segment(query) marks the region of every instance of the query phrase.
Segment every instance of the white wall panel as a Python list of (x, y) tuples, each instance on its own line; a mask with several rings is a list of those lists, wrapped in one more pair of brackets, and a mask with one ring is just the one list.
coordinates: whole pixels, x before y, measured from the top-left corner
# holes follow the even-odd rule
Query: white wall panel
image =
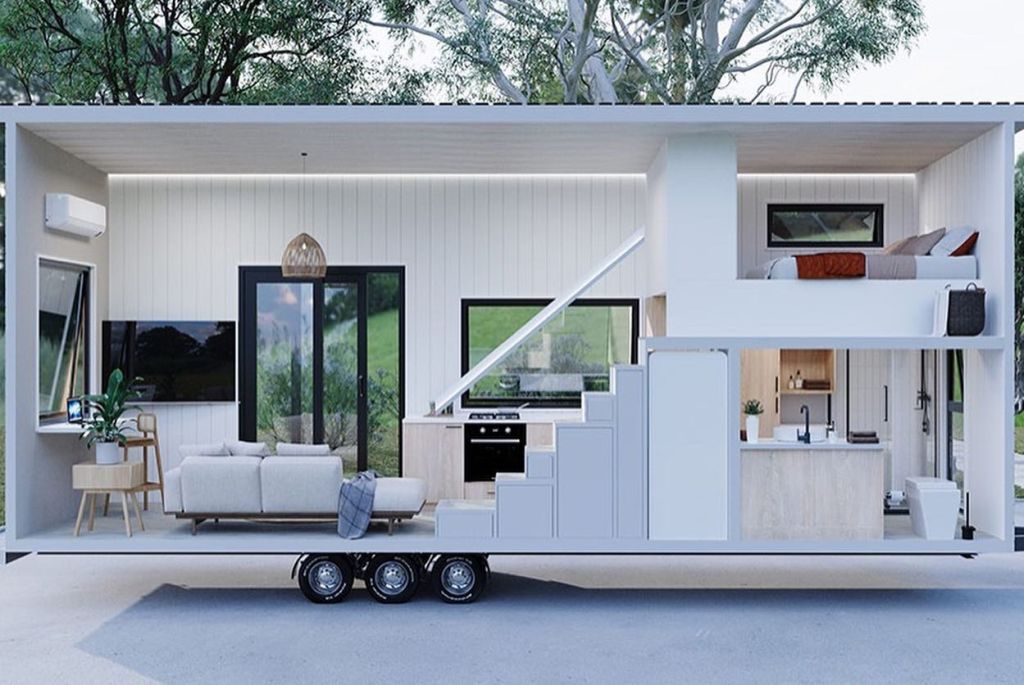
[(915, 176), (908, 174), (865, 175), (817, 175), (741, 174), (738, 182), (739, 232), (739, 275), (743, 278), (752, 267), (768, 260), (797, 253), (818, 251), (820, 248), (788, 249), (767, 247), (767, 205), (773, 203), (812, 203), (831, 202), (854, 203), (882, 203), (884, 207), (884, 242), (888, 244), (918, 232), (918, 208)]
[[(460, 299), (468, 297), (554, 297), (644, 222), (646, 206), (644, 176), (309, 176), (306, 188), (306, 229), (323, 244), (331, 265), (406, 265), (406, 413), (424, 414), (431, 398), (460, 375)], [(302, 186), (296, 176), (114, 176), (110, 185), (111, 319), (238, 319), (237, 277), (239, 264), (277, 264), (286, 242), (298, 232)], [(163, 407), (159, 412), (166, 450), (176, 460), (177, 444), (234, 437), (238, 425), (235, 406)], [(646, 291), (643, 253), (631, 256), (585, 296), (640, 297)]]

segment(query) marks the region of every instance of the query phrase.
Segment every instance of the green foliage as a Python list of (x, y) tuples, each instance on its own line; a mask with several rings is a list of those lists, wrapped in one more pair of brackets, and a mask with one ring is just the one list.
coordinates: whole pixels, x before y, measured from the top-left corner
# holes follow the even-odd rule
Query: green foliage
[(110, 374), (105, 393), (87, 395), (84, 400), (90, 414), (84, 423), (85, 427), (81, 436), (91, 448), (95, 442), (115, 442), (120, 445), (125, 443), (124, 424), (121, 420), (124, 413), (129, 410), (138, 410), (136, 406), (129, 406), (128, 402), (139, 399), (140, 393), (133, 387), (142, 380), (138, 378), (129, 383), (125, 382), (123, 372), (119, 369), (114, 369)]
[(20, 99), (64, 102), (145, 103), (339, 102), (369, 99), (387, 101), (395, 97), (416, 97), (424, 81), (416, 70), (397, 68), (372, 55), (362, 23), (369, 5), (362, 0), (338, 0), (327, 2), (296, 0), (21, 0), (0, 5), (0, 83), (17, 90)]
[(749, 399), (744, 402), (743, 407), (743, 412), (745, 415), (756, 416), (762, 414), (764, 410), (761, 402), (756, 399)]
[(1014, 179), (1014, 205), (1015, 209), (1014, 244), (1016, 258), (1014, 262), (1015, 305), (1014, 328), (1015, 350), (1015, 394), (1018, 402), (1024, 398), (1024, 153), (1016, 159)]

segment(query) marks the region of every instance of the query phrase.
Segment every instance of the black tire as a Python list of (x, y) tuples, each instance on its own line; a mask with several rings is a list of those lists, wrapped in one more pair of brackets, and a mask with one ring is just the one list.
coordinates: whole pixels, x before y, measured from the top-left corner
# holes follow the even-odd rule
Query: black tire
[(331, 604), (341, 602), (350, 593), (355, 578), (351, 561), (344, 555), (315, 554), (308, 557), (302, 561), (297, 573), (299, 587), (303, 594), (309, 601), (319, 604)]
[(407, 602), (414, 596), (419, 588), (422, 571), (422, 565), (418, 559), (409, 555), (375, 555), (370, 561), (366, 569), (365, 580), (367, 590), (373, 599), (383, 604), (395, 604)]
[(432, 581), (435, 593), (445, 602), (455, 604), (465, 604), (474, 602), (482, 595), (486, 587), (489, 574), (489, 567), (484, 557), (477, 555), (442, 555), (433, 565)]

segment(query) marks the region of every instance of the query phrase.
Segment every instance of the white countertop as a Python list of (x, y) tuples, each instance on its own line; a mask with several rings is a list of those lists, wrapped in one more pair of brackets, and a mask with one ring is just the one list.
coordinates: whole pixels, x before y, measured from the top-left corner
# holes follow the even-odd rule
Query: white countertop
[[(408, 416), (403, 419), (403, 423), (426, 424), (464, 424), (470, 422), (482, 421), (513, 424), (520, 423), (542, 423), (565, 422), (577, 422), (581, 420), (583, 410), (577, 409), (569, 409), (567, 410), (544, 410), (520, 411), (520, 418), (516, 420), (505, 420), (495, 421), (489, 419), (485, 420), (469, 419), (469, 412), (461, 412), (451, 415), (429, 416)], [(491, 411), (482, 408), (480, 412)]]
[(816, 442), (808, 444), (800, 442), (776, 441), (772, 439), (762, 439), (755, 443), (741, 442), (740, 447), (741, 451), (803, 450), (812, 451), (827, 451), (831, 450), (860, 451), (884, 450), (887, 446), (885, 442), (881, 442), (873, 444), (866, 444), (862, 443), (852, 444), (843, 439), (833, 443), (827, 442)]

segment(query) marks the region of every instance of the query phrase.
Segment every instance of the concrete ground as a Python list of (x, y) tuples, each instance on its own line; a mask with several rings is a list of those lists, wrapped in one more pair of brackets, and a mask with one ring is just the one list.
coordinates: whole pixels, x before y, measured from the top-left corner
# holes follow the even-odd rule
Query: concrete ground
[(359, 585), (342, 605), (320, 606), (307, 603), (289, 578), (292, 558), (211, 556), (31, 556), (0, 569), (0, 683), (266, 682), (471, 683), (898, 682), (1020, 682), (1024, 668), (1024, 553), (966, 559), (955, 557), (493, 557), (491, 590), (481, 602), (467, 606), (443, 605), (425, 590), (407, 606), (378, 606)]

